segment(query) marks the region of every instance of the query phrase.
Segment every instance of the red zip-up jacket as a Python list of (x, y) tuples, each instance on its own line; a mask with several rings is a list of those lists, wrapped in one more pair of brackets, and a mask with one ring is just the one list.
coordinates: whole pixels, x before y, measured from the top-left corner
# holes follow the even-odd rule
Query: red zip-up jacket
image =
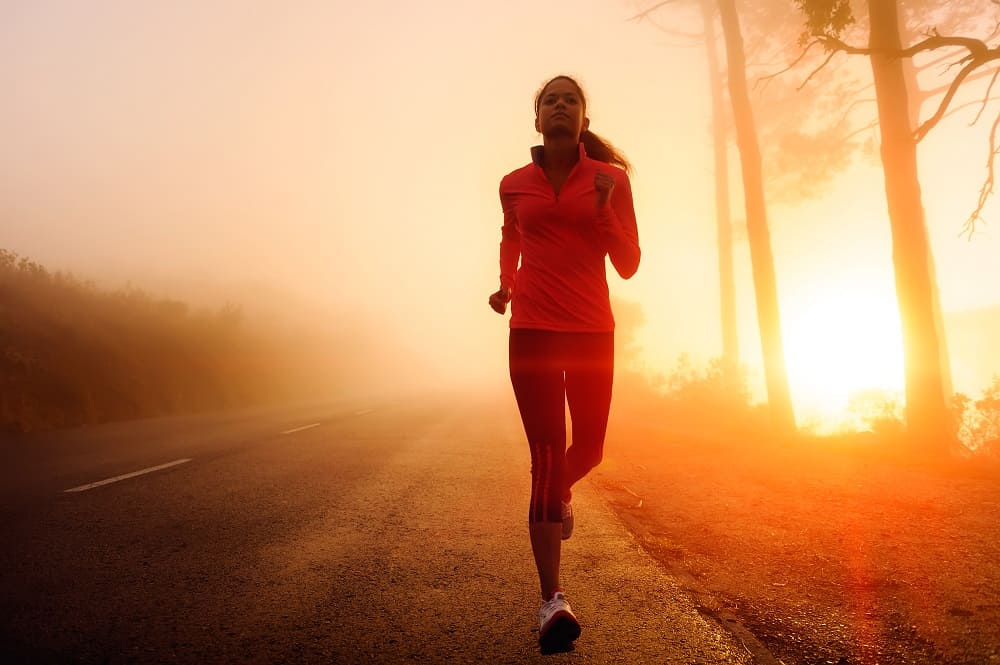
[[(532, 147), (532, 162), (506, 175), (500, 183), (500, 198), (504, 217), (500, 247), (500, 284), (512, 290), (510, 327), (567, 332), (611, 332), (615, 324), (611, 309), (606, 274), (606, 255), (622, 278), (628, 279), (636, 272), (640, 259), (637, 228), (629, 179), (622, 169), (588, 157), (581, 142), (579, 160), (556, 195), (541, 166), (542, 146)], [(599, 169), (611, 174), (616, 182), (609, 203), (598, 209), (593, 177)]]

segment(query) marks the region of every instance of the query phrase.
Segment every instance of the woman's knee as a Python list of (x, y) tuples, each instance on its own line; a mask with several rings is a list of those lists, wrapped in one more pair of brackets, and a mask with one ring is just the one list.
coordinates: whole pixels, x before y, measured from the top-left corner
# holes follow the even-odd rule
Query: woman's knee
[(587, 445), (575, 444), (568, 449), (567, 453), (575, 458), (573, 461), (575, 466), (581, 471), (588, 471), (596, 467), (602, 462), (603, 456), (603, 445)]
[(603, 450), (599, 448), (599, 449), (589, 451), (585, 459), (587, 468), (590, 469), (596, 468), (603, 460)]

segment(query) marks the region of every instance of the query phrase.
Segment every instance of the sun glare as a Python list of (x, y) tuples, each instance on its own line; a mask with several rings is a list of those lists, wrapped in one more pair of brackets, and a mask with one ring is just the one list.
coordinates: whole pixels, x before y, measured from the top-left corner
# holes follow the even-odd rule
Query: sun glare
[(810, 421), (825, 429), (832, 429), (849, 420), (845, 412), (851, 395), (862, 391), (875, 390), (898, 392), (903, 389), (903, 358), (898, 311), (892, 294), (880, 294), (859, 288), (822, 294), (811, 301), (782, 313), (786, 322), (783, 327), (786, 362), (790, 385), (799, 419), (804, 422)]

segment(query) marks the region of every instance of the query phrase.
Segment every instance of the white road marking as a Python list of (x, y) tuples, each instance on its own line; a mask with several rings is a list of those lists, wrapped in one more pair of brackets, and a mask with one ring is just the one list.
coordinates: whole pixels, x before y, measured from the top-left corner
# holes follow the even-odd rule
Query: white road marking
[(364, 415), (370, 413), (374, 411), (374, 409), (364, 409), (366, 410), (359, 411), (354, 414), (357, 416)]
[(121, 475), (95, 482), (64, 490), (65, 493), (80, 492), (88, 490), (138, 476), (161, 470), (192, 461), (191, 458), (185, 458)]
[(291, 429), (281, 432), (282, 435), (285, 435), (312, 428), (319, 426), (322, 423), (315, 423), (307, 425)]

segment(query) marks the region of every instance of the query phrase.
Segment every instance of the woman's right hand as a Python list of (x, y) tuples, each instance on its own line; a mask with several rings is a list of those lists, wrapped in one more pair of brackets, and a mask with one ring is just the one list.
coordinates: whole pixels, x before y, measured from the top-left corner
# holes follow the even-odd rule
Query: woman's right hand
[(489, 296), (489, 303), (492, 309), (499, 314), (505, 314), (507, 304), (511, 298), (511, 289), (507, 287), (501, 287), (499, 290)]

